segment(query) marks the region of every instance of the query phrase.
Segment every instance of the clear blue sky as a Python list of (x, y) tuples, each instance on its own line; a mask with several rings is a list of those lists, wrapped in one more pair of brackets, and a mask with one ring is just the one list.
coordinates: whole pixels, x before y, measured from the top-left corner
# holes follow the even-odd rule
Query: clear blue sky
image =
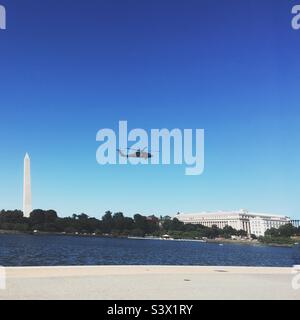
[[(300, 70), (300, 32), (291, 29), (291, 8), (298, 1), (276, 0), (179, 0), (87, 0), (83, 1), (63, 0), (0, 0), (1, 4), (6, 5), (8, 29), (0, 32), (0, 182), (0, 209), (22, 208), (22, 168), (25, 151), (29, 152), (32, 162), (33, 204), (35, 208), (56, 209), (61, 216), (84, 212), (92, 216), (100, 217), (105, 210), (122, 211), (127, 214), (174, 214), (178, 211), (226, 210), (246, 208), (251, 211), (284, 214), (300, 218), (299, 184), (300, 176), (299, 126), (300, 122), (299, 94)], [(205, 172), (200, 176), (185, 176), (183, 166), (98, 166), (95, 157), (98, 144), (95, 139), (98, 130), (105, 127), (115, 128), (120, 120), (128, 120), (130, 128), (202, 128), (206, 129)]]

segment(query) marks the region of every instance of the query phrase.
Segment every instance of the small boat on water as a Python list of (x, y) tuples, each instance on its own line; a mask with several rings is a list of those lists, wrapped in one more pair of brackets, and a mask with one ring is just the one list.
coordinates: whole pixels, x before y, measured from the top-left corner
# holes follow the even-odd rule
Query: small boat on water
[(175, 239), (171, 237), (167, 234), (164, 235), (160, 238), (163, 240), (173, 240)]

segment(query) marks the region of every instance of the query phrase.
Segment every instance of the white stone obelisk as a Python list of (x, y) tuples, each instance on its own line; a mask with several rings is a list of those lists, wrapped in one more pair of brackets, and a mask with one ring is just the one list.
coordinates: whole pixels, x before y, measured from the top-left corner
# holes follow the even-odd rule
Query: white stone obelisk
[(23, 196), (23, 211), (24, 217), (29, 217), (29, 216), (32, 211), (32, 201), (31, 186), (31, 182), (30, 163), (30, 159), (28, 153), (26, 153), (24, 160), (24, 177)]

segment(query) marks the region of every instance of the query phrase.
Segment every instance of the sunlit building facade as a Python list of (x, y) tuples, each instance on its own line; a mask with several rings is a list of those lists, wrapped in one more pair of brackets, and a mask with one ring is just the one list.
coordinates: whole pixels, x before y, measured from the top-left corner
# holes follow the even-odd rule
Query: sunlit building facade
[(190, 214), (182, 213), (178, 213), (175, 217), (180, 221), (186, 224), (200, 224), (208, 227), (212, 227), (214, 225), (222, 229), (226, 226), (230, 226), (237, 230), (242, 230), (246, 231), (248, 235), (253, 234), (257, 236), (264, 236), (266, 230), (273, 228), (278, 228), (282, 225), (286, 224), (291, 223), (291, 219), (286, 216), (273, 215), (257, 213), (253, 213), (243, 209), (244, 210), (226, 212), (222, 211), (214, 212), (206, 212)]

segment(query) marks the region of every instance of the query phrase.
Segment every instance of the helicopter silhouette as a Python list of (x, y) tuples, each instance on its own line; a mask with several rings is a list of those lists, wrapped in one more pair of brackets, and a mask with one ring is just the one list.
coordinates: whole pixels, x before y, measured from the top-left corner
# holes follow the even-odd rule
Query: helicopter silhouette
[(149, 152), (146, 152), (147, 147), (143, 148), (145, 149), (136, 149), (128, 148), (125, 150), (132, 150), (136, 151), (130, 154), (129, 153), (125, 154), (121, 149), (117, 149), (117, 150), (122, 157), (131, 158), (137, 158), (148, 159), (153, 157), (153, 154)]

